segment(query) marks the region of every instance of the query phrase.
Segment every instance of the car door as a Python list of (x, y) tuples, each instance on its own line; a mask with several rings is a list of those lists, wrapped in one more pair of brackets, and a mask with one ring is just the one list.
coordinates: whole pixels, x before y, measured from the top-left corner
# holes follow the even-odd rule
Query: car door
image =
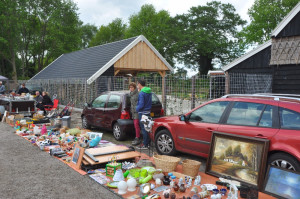
[(104, 128), (112, 128), (112, 122), (115, 121), (120, 118), (121, 112), (121, 98), (122, 96), (115, 94), (110, 94), (109, 99), (108, 99), (106, 107), (104, 111), (105, 112), (104, 116), (103, 125)]
[(103, 127), (104, 117), (104, 112), (106, 103), (108, 96), (108, 94), (103, 94), (98, 97), (92, 102), (92, 106), (93, 120), (93, 124), (94, 126)]
[(162, 106), (162, 105), (157, 96), (153, 93), (152, 94), (152, 104), (150, 116), (153, 117), (159, 117), (161, 116)]
[(235, 102), (232, 108), (229, 113), (227, 118), (224, 123), (220, 125), (218, 131), (226, 133), (235, 134), (252, 137), (267, 139), (271, 140), (272, 137), (279, 131), (277, 123), (274, 116), (277, 111), (277, 106), (270, 105), (258, 103), (248, 102), (238, 101), (240, 102)]
[(229, 103), (228, 101), (219, 101), (217, 102), (213, 102), (205, 105), (195, 110), (188, 115), (187, 116), (187, 121), (180, 121), (178, 126), (177, 124), (175, 130), (177, 137), (177, 144), (184, 150), (191, 150), (200, 153), (204, 154), (208, 154), (211, 140), (212, 132), (217, 130), (219, 126), (219, 121)]

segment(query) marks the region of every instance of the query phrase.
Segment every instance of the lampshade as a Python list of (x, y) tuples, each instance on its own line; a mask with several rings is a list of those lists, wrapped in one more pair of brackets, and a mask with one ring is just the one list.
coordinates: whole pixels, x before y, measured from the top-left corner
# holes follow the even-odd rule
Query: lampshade
[(113, 180), (114, 181), (123, 181), (124, 179), (123, 173), (121, 169), (117, 169), (114, 175)]

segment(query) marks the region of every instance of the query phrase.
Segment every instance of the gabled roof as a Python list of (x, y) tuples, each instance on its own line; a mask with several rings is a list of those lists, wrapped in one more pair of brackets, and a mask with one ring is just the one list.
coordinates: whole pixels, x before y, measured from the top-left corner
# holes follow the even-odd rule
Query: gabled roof
[(300, 1), (285, 17), (277, 26), (273, 31), (272, 30), (271, 36), (275, 36), (276, 37), (285, 27), (300, 11)]
[[(242, 56), (234, 60), (234, 61), (223, 67), (221, 68), (225, 71), (226, 71), (238, 64), (263, 50), (268, 47), (272, 45), (272, 44), (271, 40), (270, 40), (266, 42), (254, 49)], [(297, 14), (299, 11), (300, 13), (300, 1), (288, 14), (277, 26), (273, 31), (271, 34), (271, 36), (275, 36), (276, 37), (284, 28)]]
[(111, 66), (117, 61), (131, 49), (141, 41), (146, 43), (161, 60), (172, 72), (174, 70), (170, 65), (163, 57), (148, 40), (142, 35), (141, 35), (138, 37), (133, 41), (125, 48), (121, 51), (114, 57), (101, 68), (87, 80), (88, 85), (89, 84), (93, 82)]
[(240, 57), (234, 60), (234, 61), (223, 67), (221, 68), (225, 71), (226, 71), (238, 64), (251, 57), (257, 53), (261, 51), (270, 46), (271, 46), (272, 43), (270, 39), (269, 41), (266, 42), (256, 48), (252, 50)]
[(145, 42), (162, 61), (172, 72), (174, 70), (170, 65), (153, 46), (144, 36), (140, 35), (140, 36), (135, 37), (119, 41), (97, 46), (73, 52), (62, 55), (33, 77), (30, 79), (55, 79), (62, 78), (66, 79), (71, 78), (88, 78), (87, 83), (89, 84), (93, 82), (127, 52), (139, 42), (141, 41)]

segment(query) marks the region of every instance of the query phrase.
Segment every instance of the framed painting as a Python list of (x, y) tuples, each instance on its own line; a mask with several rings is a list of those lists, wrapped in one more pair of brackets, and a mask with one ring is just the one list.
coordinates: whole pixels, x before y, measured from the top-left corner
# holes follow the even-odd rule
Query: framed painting
[(265, 193), (281, 199), (300, 199), (300, 194), (299, 196), (300, 190), (300, 173), (291, 170), (287, 170), (282, 168), (273, 166), (269, 166), (268, 169), (264, 184), (263, 191)]
[(84, 153), (84, 151), (85, 149), (81, 147), (77, 144), (75, 144), (74, 149), (73, 155), (71, 160), (71, 164), (75, 166), (75, 168), (80, 169)]
[(257, 187), (260, 191), (262, 188), (265, 168), (266, 166), (267, 157), (269, 145), (269, 140), (244, 136), (230, 134), (218, 132), (213, 132), (210, 149), (209, 156), (207, 160), (206, 173), (219, 177), (225, 177), (229, 178)]

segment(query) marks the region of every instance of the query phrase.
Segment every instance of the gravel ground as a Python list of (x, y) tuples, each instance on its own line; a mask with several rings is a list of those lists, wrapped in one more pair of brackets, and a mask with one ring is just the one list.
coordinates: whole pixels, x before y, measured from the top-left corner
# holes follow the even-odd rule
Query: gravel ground
[[(33, 146), (28, 142), (14, 133), (14, 129), (9, 125), (0, 122), (0, 198), (6, 199), (11, 198), (17, 199), (21, 198), (95, 198), (112, 199), (120, 197), (94, 181), (86, 175), (84, 177), (60, 161), (50, 156), (48, 153), (40, 151), (38, 147)], [(94, 132), (103, 132), (103, 139), (110, 141), (117, 144), (130, 145), (134, 137), (133, 135), (128, 137), (127, 141), (116, 141), (113, 136), (111, 131), (107, 131), (102, 129), (92, 129)], [(203, 173), (205, 169), (206, 160), (199, 157), (181, 153), (176, 155), (183, 160), (187, 158), (202, 162), (200, 169)], [(71, 118), (71, 127), (80, 127), (81, 125), (80, 111), (73, 111)]]
[(0, 122), (0, 198), (6, 199), (11, 198), (15, 199), (34, 198), (100, 198), (107, 199), (120, 198), (119, 196), (114, 194), (91, 179), (87, 175), (83, 176), (60, 161), (50, 156), (48, 153), (40, 151), (37, 147), (33, 146), (27, 141), (13, 133), (13, 128), (6, 124)]

